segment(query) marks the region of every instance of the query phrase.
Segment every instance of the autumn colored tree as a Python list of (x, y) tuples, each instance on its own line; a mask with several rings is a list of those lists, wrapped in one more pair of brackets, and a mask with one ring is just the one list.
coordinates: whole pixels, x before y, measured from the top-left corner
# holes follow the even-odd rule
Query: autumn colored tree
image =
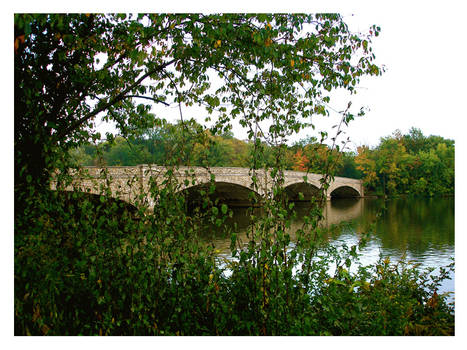
[(294, 164), (292, 168), (293, 170), (302, 171), (307, 171), (309, 163), (308, 165), (309, 160), (308, 159), (303, 153), (301, 149), (298, 149), (294, 155), (293, 160), (294, 158)]
[(358, 170), (363, 172), (365, 185), (369, 190), (388, 195), (406, 194), (423, 195), (447, 194), (454, 192), (454, 145), (452, 141), (438, 136), (425, 137), (419, 129), (412, 128), (407, 135), (403, 135), (397, 130), (390, 136), (382, 138), (379, 145), (373, 149), (365, 146), (358, 148), (358, 153), (355, 159)]

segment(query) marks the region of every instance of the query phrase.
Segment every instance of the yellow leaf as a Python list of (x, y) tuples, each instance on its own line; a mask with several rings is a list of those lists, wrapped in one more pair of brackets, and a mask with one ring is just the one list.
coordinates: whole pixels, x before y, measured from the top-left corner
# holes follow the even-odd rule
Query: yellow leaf
[(45, 324), (41, 326), (41, 330), (44, 335), (47, 335), (48, 331), (49, 333), (50, 328)]
[(290, 62), (291, 67), (294, 67), (295, 62), (294, 61), (292, 58)]

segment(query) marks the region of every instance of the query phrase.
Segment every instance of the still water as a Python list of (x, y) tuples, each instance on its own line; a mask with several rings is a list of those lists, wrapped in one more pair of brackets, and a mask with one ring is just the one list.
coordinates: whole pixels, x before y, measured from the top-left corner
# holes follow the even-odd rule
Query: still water
[[(376, 262), (381, 254), (385, 257), (389, 257), (393, 262), (404, 256), (409, 260), (419, 263), (421, 268), (447, 266), (454, 257), (454, 198), (403, 198), (386, 200), (380, 199), (335, 199), (328, 201), (324, 213), (323, 226), (334, 227), (333, 234), (328, 237), (330, 244), (338, 245), (345, 244), (349, 245), (357, 244), (361, 232), (371, 232), (369, 241), (362, 252), (361, 261), (364, 265)], [(231, 224), (236, 223), (242, 239), (248, 223), (248, 210), (244, 208), (235, 208)], [(221, 255), (229, 256), (230, 237), (214, 237), (214, 246), (221, 251)], [(302, 218), (310, 209), (303, 205), (296, 205), (297, 217), (291, 228), (292, 233), (302, 225)], [(444, 280), (440, 292), (454, 292), (454, 273), (451, 273), (451, 280)], [(454, 294), (451, 294), (450, 300), (454, 300)]]

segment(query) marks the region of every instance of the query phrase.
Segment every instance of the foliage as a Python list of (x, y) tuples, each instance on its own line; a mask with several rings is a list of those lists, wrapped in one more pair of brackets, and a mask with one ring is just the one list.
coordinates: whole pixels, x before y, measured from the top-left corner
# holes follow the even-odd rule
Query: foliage
[(350, 273), (345, 266), (338, 266), (334, 276), (325, 280), (325, 283), (315, 301), (317, 323), (323, 327), (324, 334), (343, 335), (453, 335), (454, 317), (448, 313), (450, 309), (436, 292), (439, 280), (446, 278), (446, 271), (442, 270), (442, 276), (434, 277), (429, 275), (429, 270), (421, 273), (402, 260), (395, 264), (391, 264), (388, 257), (369, 267), (359, 267), (358, 273)]
[(454, 141), (437, 136), (425, 137), (419, 129), (412, 128), (406, 136), (397, 131), (391, 136), (382, 138), (380, 143), (376, 148), (360, 147), (355, 160), (358, 169), (364, 173), (364, 182), (368, 189), (388, 195), (406, 194), (435, 196), (434, 195), (454, 194)]
[[(269, 246), (269, 254), (260, 254), (250, 240), (247, 250), (233, 250), (238, 259), (229, 261), (223, 269), (215, 262), (211, 247), (198, 244), (196, 233), (202, 228), (182, 210), (184, 198), (159, 189), (166, 200), (156, 215), (144, 222), (129, 214), (122, 202), (111, 205), (75, 194), (65, 205), (56, 205), (60, 212), (50, 212), (39, 219), (42, 230), (34, 236), (24, 236), (16, 260), (24, 264), (21, 270), (29, 278), (24, 286), (16, 275), (16, 293), (22, 296), (15, 301), (15, 329), (18, 334), (79, 335), (357, 335), (453, 335), (452, 306), (447, 306), (445, 296), (436, 294), (436, 290), (442, 275), (432, 280), (427, 273), (421, 274), (403, 262), (391, 265), (387, 259), (372, 266), (360, 267), (355, 274), (350, 272), (358, 251), (355, 247), (338, 251), (332, 247), (323, 248), (309, 269), (293, 273), (296, 251), (283, 250), (276, 245)], [(50, 193), (50, 199), (60, 200), (55, 193)], [(58, 214), (65, 220), (53, 220)], [(210, 219), (218, 219), (220, 211)]]
[[(340, 252), (319, 244), (322, 233), (318, 226), (329, 180), (330, 161), (327, 165), (320, 192), (314, 199), (302, 229), (290, 233), (294, 204), (287, 201), (282, 170), (286, 164), (285, 139), (309, 124), (312, 115), (325, 115), (330, 91), (338, 87), (354, 92), (361, 76), (380, 74), (369, 44), (380, 28), (372, 27), (369, 34), (352, 34), (339, 15), (272, 15), (254, 14), (124, 15), (120, 14), (20, 15), (15, 15), (15, 320), (15, 335), (170, 335), (383, 334), (453, 333), (451, 308), (442, 296), (435, 296), (436, 283), (431, 286), (412, 269), (399, 274), (386, 263), (375, 266), (375, 276), (367, 268), (352, 276), (343, 270), (357, 254), (356, 246)], [(249, 130), (251, 189), (257, 192), (261, 185), (257, 169), (266, 169), (273, 178), (262, 203), (262, 216), (251, 210), (246, 242), (242, 242), (235, 227), (224, 225), (232, 211), (215, 197), (216, 183), (214, 175), (209, 183), (200, 184), (188, 169), (181, 184), (178, 179), (179, 166), (214, 158), (223, 163), (223, 150), (212, 140), (231, 140), (230, 121), (235, 118)], [(123, 193), (110, 187), (113, 180), (104, 167), (95, 186), (101, 195), (83, 194), (73, 181), (77, 177), (92, 182), (96, 179), (72, 163), (77, 160), (88, 161), (87, 152), (67, 156), (79, 145), (95, 150), (99, 164), (124, 159), (129, 162), (147, 158), (152, 162), (163, 154), (167, 170), (151, 177), (149, 189), (138, 185), (136, 176), (127, 183), (136, 194), (132, 206), (110, 198)], [(83, 146), (101, 137), (92, 130), (97, 117), (117, 122), (124, 139), (115, 139), (113, 152), (104, 145)], [(171, 125), (151, 113), (151, 104), (137, 104), (137, 100), (179, 105), (181, 125)], [(215, 120), (210, 130), (183, 118), (182, 105), (202, 104)], [(232, 258), (222, 265), (209, 239), (216, 232), (230, 236)], [(191, 184), (198, 193), (199, 205), (193, 208), (184, 187)], [(211, 85), (212, 73), (224, 81), (216, 91)], [(345, 308), (352, 304), (356, 312), (361, 303), (366, 312), (346, 314)], [(342, 114), (343, 124), (352, 121), (353, 114), (349, 110)], [(269, 130), (260, 130), (265, 120), (270, 122)], [(392, 300), (400, 300), (400, 308), (393, 308)], [(258, 198), (251, 196), (251, 204), (258, 205)], [(148, 129), (154, 132), (140, 138)], [(328, 270), (337, 264), (336, 273)]]
[[(329, 101), (327, 91), (340, 86), (352, 91), (363, 74), (380, 74), (380, 69), (372, 63), (374, 56), (367, 45), (372, 36), (379, 33), (375, 26), (371, 33), (362, 37), (351, 34), (339, 15), (266, 15), (244, 14), (212, 15), (193, 14), (187, 15), (102, 15), (98, 14), (64, 15), (42, 15), (15, 15), (15, 39), (20, 38), (15, 48), (15, 180), (24, 183), (28, 175), (40, 183), (46, 183), (48, 174), (55, 167), (53, 154), (100, 136), (91, 132), (96, 118), (101, 112), (103, 120), (115, 120), (124, 136), (154, 125), (154, 116), (150, 113), (151, 105), (137, 102), (148, 101), (164, 104), (174, 103), (190, 105), (197, 104), (206, 106), (208, 112), (219, 111), (218, 119), (212, 131), (229, 130), (231, 118), (241, 117), (240, 123), (249, 129), (252, 139), (256, 122), (272, 117), (278, 121), (270, 127), (271, 133), (288, 134), (299, 129), (303, 124), (299, 117), (307, 118), (314, 113), (325, 114), (324, 101)], [(210, 89), (211, 72), (225, 82), (214, 93)], [(352, 60), (352, 53), (357, 53), (362, 57), (355, 65)], [(286, 131), (279, 130), (279, 121), (289, 126)], [(233, 109), (227, 110), (222, 104), (230, 103)], [(304, 37), (299, 34), (303, 29), (309, 32)], [(264, 107), (263, 113), (256, 113)]]
[[(118, 136), (110, 141), (99, 142), (95, 147), (85, 145), (71, 150), (70, 155), (81, 165), (86, 166), (98, 164), (112, 166), (120, 165), (129, 166), (141, 164), (150, 164), (167, 165), (172, 163), (175, 146), (180, 143), (185, 142), (193, 143), (191, 152), (183, 161), (185, 165), (202, 166), (241, 167), (249, 167), (254, 145), (247, 140), (240, 140), (229, 134), (214, 135), (191, 118), (183, 123), (170, 124), (165, 122), (163, 126), (144, 131), (139, 135), (128, 139)], [(335, 149), (331, 151), (330, 147), (323, 143), (319, 143), (313, 138), (307, 138), (298, 142), (291, 146), (284, 144), (284, 169), (318, 173), (325, 173), (328, 160), (332, 160), (335, 175), (353, 178), (360, 178), (362, 174), (356, 169), (355, 154), (348, 152), (339, 152)], [(270, 166), (274, 162), (272, 146), (264, 143), (262, 144), (265, 159)], [(182, 141), (182, 136), (187, 127), (194, 136)]]

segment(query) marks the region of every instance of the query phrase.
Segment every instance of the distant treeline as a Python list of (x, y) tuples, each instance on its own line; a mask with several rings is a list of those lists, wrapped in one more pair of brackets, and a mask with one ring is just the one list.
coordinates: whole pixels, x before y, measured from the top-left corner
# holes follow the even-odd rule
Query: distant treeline
[[(429, 196), (454, 193), (454, 141), (438, 136), (424, 136), (420, 129), (412, 128), (406, 136), (397, 130), (390, 136), (381, 138), (379, 145), (373, 148), (366, 146), (357, 147), (357, 152), (333, 150), (325, 144), (312, 137), (301, 140), (290, 146), (283, 145), (281, 149), (286, 169), (320, 173), (329, 172), (336, 176), (363, 179), (367, 193), (382, 195), (412, 194)], [(263, 156), (255, 166), (273, 165), (275, 149), (265, 144), (256, 144), (234, 138), (232, 132), (226, 132), (218, 136), (213, 135), (194, 121), (175, 124), (166, 123), (157, 128), (144, 131), (139, 136), (128, 139), (120, 137), (94, 145), (88, 144), (75, 149), (71, 152), (71, 156), (81, 165), (116, 166), (114, 165), (129, 166), (143, 164), (169, 165), (174, 163), (195, 166), (240, 167), (250, 167), (254, 147), (261, 147)]]
[(406, 136), (397, 130), (390, 136), (381, 139), (379, 144), (376, 148), (359, 147), (355, 158), (356, 168), (364, 173), (363, 179), (366, 189), (379, 194), (390, 195), (407, 194), (427, 196), (454, 194), (455, 156), (455, 150), (454, 141), (438, 136), (424, 136), (420, 129), (412, 128)]

